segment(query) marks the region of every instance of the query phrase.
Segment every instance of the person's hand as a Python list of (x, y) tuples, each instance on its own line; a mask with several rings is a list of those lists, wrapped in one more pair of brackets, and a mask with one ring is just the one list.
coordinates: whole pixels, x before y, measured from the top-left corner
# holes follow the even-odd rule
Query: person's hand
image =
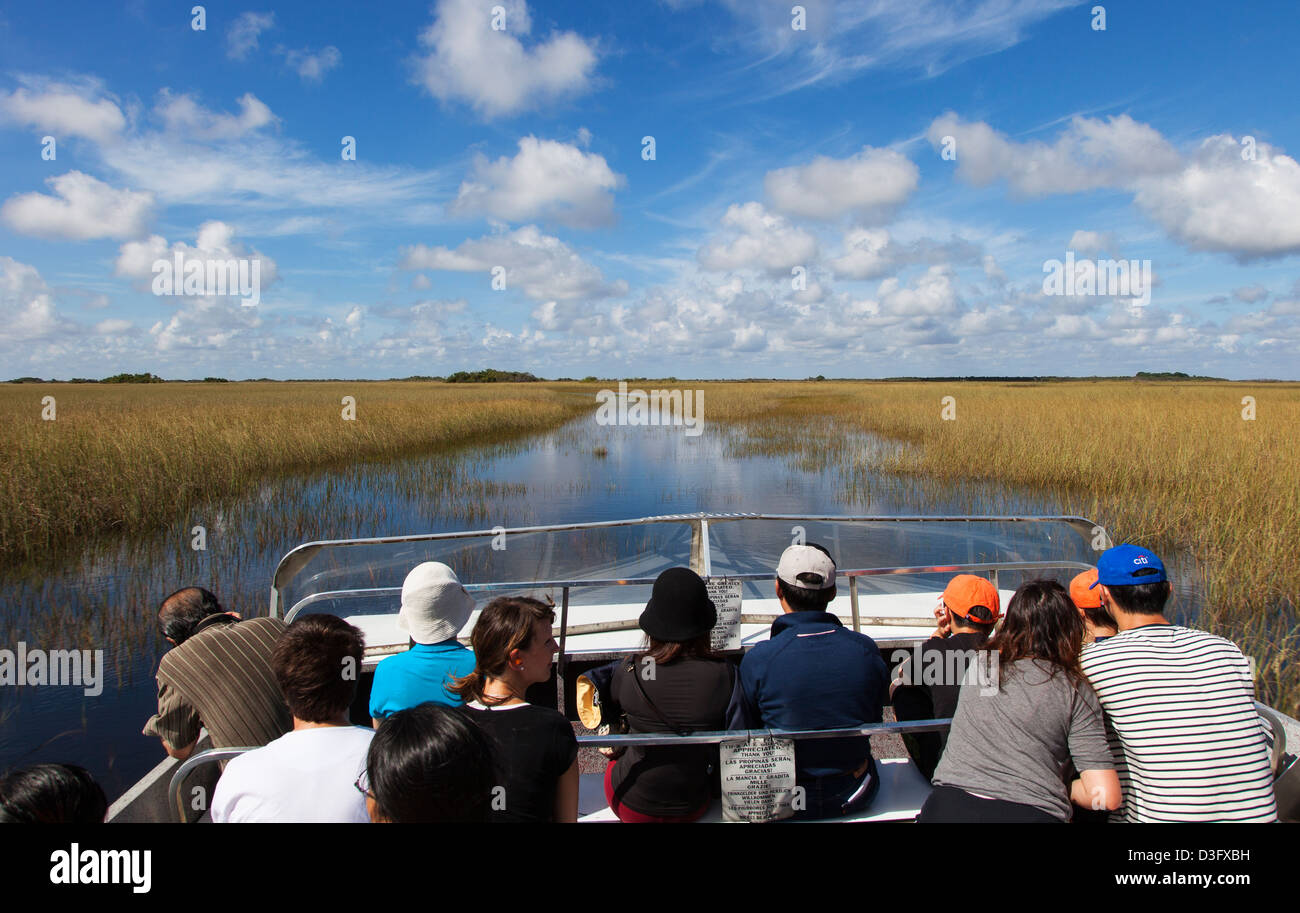
[(596, 750), (607, 758), (613, 759), (615, 755), (615, 751), (613, 747), (607, 746), (599, 746)]
[(945, 638), (951, 634), (950, 618), (941, 598), (934, 609), (934, 615), (937, 623), (937, 627), (933, 635), (934, 637)]

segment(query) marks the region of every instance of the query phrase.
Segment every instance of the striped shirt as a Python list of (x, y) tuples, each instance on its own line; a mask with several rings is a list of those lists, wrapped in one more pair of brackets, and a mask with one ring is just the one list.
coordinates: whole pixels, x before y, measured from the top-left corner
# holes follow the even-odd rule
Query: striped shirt
[(1246, 659), (1234, 643), (1205, 632), (1174, 625), (1154, 624), (1128, 630), (1082, 650), (1081, 663), (1101, 702), (1121, 784), (1123, 804), (1111, 819), (1131, 822), (1208, 821), (1276, 821), (1276, 811), (1269, 752), (1262, 723), (1255, 709), (1251, 672)]
[(285, 629), (283, 621), (273, 618), (259, 618), (235, 623), (216, 624), (203, 629), (164, 655), (158, 669), (158, 713), (147, 722), (143, 734), (161, 737), (174, 749), (185, 748), (198, 738), (200, 727), (207, 727), (214, 747), (263, 746), (291, 729), (292, 719), (269, 663), (276, 642)]

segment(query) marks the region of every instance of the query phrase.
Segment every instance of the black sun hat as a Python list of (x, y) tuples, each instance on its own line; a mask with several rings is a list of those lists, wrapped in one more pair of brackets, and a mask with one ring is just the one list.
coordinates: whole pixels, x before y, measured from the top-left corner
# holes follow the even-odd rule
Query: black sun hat
[(687, 642), (709, 632), (717, 621), (716, 607), (709, 597), (705, 583), (695, 572), (685, 567), (675, 567), (660, 573), (653, 586), (652, 595), (638, 621), (639, 626), (645, 633), (661, 642)]

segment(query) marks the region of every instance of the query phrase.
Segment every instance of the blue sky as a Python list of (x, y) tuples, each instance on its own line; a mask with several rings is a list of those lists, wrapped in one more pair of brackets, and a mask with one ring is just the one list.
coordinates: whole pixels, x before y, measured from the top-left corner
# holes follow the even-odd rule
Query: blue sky
[[(361, 5), (206, 3), (200, 31), (188, 5), (142, 0), (121, 4), (48, 2), (0, 13), (0, 374), (67, 378), (149, 370), (167, 377), (392, 377), (495, 366), (554, 376), (790, 377), (991, 374), (1127, 374), (1143, 370), (1300, 379), (1300, 130), (1293, 101), (1300, 22), (1292, 3), (1106, 3), (1104, 31), (1092, 4), (1053, 0), (890, 0), (804, 3), (798, 24), (788, 2), (680, 0), (627, 4), (442, 1)], [(1045, 265), (1072, 251), (1076, 260), (1150, 261), (1149, 302), (1130, 294), (1045, 294)], [(154, 295), (155, 263), (258, 261), (261, 293), (255, 308), (228, 294)], [(343, 137), (355, 138), (355, 160), (343, 160)]]

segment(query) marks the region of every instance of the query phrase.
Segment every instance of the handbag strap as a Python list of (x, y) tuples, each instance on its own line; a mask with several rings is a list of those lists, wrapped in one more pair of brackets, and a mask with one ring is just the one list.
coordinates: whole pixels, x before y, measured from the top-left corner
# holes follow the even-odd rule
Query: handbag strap
[(679, 735), (685, 735), (689, 732), (670, 723), (649, 696), (643, 686), (634, 661), (629, 661), (629, 668), (638, 691), (652, 712), (669, 731)]

